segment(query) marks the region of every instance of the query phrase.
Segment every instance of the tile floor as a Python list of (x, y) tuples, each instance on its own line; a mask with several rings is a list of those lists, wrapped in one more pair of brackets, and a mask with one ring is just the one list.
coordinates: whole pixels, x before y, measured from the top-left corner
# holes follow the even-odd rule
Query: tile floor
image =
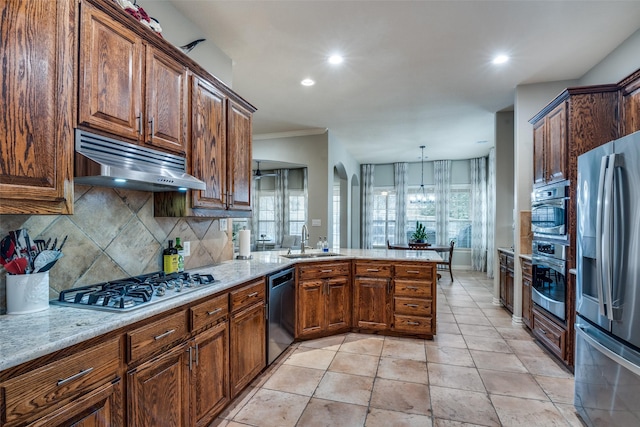
[(438, 287), (437, 314), (437, 334), (433, 341), (350, 333), (294, 344), (223, 412), (213, 425), (224, 427), (244, 426), (277, 427), (298, 426), (365, 427), (428, 426), (442, 427), (465, 426), (582, 426), (573, 409), (573, 375), (552, 359), (520, 325), (512, 325), (510, 314), (492, 303), (493, 280), (488, 280), (484, 273), (461, 272), (455, 274), (453, 283), (444, 275)]

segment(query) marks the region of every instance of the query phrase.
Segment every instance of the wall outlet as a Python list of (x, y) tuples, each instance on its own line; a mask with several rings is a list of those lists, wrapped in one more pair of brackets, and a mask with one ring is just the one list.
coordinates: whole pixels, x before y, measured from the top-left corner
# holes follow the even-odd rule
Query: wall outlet
[(321, 226), (321, 219), (312, 219), (312, 223), (311, 225), (315, 227), (317, 226), (317, 227)]
[(188, 241), (186, 241), (182, 243), (183, 249), (184, 254), (182, 255), (185, 257), (190, 256), (190, 242)]
[(219, 222), (220, 231), (227, 231), (228, 223), (227, 225), (227, 220), (226, 218), (224, 219), (220, 219)]

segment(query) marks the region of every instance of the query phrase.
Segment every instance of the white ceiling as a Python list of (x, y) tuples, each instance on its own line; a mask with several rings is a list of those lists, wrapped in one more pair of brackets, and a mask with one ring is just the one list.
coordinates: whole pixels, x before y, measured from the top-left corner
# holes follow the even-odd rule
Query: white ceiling
[[(421, 145), (426, 145), (425, 154), (429, 160), (470, 158), (485, 155), (494, 144), (494, 112), (513, 106), (514, 90), (517, 85), (580, 78), (640, 27), (640, 1), (456, 1), (322, 1), (316, 0), (264, 1), (171, 0), (175, 7), (204, 30), (206, 37), (233, 59), (233, 89), (258, 108), (254, 118), (254, 135), (327, 129), (360, 163), (384, 163), (419, 160)], [(511, 61), (499, 68), (490, 63), (496, 53), (510, 53)], [(342, 52), (346, 61), (340, 66), (332, 66), (325, 61), (332, 52)], [(315, 87), (302, 87), (299, 82), (308, 76), (316, 81)]]

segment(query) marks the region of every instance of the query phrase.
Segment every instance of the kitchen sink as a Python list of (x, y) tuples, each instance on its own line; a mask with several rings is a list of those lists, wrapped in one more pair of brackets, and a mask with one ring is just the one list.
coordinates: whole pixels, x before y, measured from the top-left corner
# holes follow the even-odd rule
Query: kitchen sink
[(283, 257), (290, 259), (300, 259), (319, 258), (337, 256), (341, 255), (337, 253), (327, 252), (318, 252), (316, 253), (304, 253), (290, 254), (280, 255)]

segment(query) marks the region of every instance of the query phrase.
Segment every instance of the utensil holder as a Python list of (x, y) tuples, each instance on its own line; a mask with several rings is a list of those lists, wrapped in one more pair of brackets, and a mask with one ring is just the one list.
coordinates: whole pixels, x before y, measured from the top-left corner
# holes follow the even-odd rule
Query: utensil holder
[(49, 271), (41, 273), (17, 275), (6, 275), (6, 300), (7, 314), (23, 314), (32, 313), (45, 310), (49, 308)]

